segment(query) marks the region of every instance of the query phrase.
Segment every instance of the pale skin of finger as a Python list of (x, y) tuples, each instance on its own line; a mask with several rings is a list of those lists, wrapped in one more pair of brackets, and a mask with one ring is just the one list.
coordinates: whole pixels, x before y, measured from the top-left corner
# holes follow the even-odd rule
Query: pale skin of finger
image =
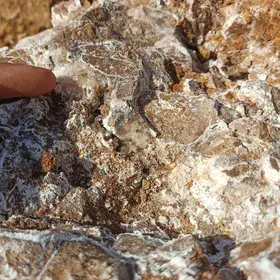
[(0, 63), (0, 99), (39, 96), (47, 93), (51, 91), (56, 85), (56, 77), (51, 71), (44, 68), (39, 67), (35, 67), (27, 65), (4, 63)]

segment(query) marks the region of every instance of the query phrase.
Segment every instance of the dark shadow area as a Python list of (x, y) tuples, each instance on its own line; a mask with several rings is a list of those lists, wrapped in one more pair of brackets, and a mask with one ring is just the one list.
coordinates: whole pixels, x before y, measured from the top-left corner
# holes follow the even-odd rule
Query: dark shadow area
[[(204, 264), (204, 266), (201, 272), (206, 271), (212, 271), (219, 280), (245, 280), (247, 279), (243, 273), (240, 269), (236, 267), (232, 267), (230, 263), (230, 253), (236, 246), (235, 241), (228, 236), (218, 235), (211, 236), (202, 238), (197, 237), (203, 249), (203, 253), (207, 256), (207, 260)], [(205, 278), (201, 277), (197, 278), (202, 280)]]
[(180, 24), (176, 26), (174, 34), (181, 44), (185, 46), (192, 59), (192, 70), (195, 72), (201, 73), (205, 73), (209, 72), (209, 68), (208, 61), (212, 59), (216, 59), (216, 57), (215, 53), (211, 52), (210, 56), (206, 58), (200, 53), (198, 46), (197, 38), (198, 34), (195, 34), (199, 31), (193, 30), (192, 24), (186, 19), (184, 19)]

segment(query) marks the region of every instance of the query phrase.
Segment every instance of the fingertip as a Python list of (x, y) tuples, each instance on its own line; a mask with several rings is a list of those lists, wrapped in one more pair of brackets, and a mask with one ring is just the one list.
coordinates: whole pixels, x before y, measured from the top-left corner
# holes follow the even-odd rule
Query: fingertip
[(2, 63), (4, 64), (0, 64), (0, 98), (7, 98), (24, 97), (39, 96), (47, 93), (51, 91), (55, 88), (56, 84), (56, 77), (53, 72), (45, 68), (26, 65), (12, 64)]
[(55, 88), (56, 84), (56, 78), (55, 74), (51, 71), (47, 69), (42, 68), (44, 72), (44, 74), (42, 75), (44, 78), (42, 89), (42, 94), (45, 94), (51, 91)]

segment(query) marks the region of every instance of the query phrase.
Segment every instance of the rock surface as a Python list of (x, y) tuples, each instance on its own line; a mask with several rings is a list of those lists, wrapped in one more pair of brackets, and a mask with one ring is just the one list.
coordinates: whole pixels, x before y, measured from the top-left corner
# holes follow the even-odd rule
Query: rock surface
[(54, 4), (63, 1), (61, 0), (42, 0), (38, 1), (34, 0), (24, 1), (11, 0), (9, 1), (1, 1), (0, 20), (0, 47), (7, 45), (12, 46), (16, 44), (19, 40), (27, 36), (33, 35), (38, 33), (46, 29), (51, 27), (50, 16), (51, 8)]
[(278, 34), (279, 8), (276, 1), (191, 1), (94, 1), (92, 5), (85, 1), (61, 2), (52, 9), (53, 28), (19, 42), (14, 49), (0, 48), (0, 60), (41, 66), (53, 70), (57, 77), (57, 86), (52, 93), (39, 98), (2, 101), (0, 105), (0, 209), (2, 226), (0, 235), (2, 266), (0, 274), (9, 279), (85, 279), (279, 279), (279, 269), (280, 145), (280, 110)]

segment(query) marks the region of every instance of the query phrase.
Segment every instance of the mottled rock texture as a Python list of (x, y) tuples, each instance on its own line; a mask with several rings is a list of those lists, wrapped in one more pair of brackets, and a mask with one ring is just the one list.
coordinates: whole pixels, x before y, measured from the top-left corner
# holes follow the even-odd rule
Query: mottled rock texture
[(0, 47), (7, 45), (12, 46), (16, 44), (19, 40), (27, 36), (36, 34), (41, 31), (51, 27), (50, 16), (51, 8), (54, 4), (63, 1), (61, 0), (27, 0), (29, 1), (21, 0), (22, 1), (14, 0), (8, 0), (10, 1), (1, 0), (0, 21)]
[[(57, 86), (53, 92), (41, 98), (10, 100), (0, 103), (0, 210), (3, 230), (1, 234), (3, 264), (7, 264), (1, 273), (12, 279), (26, 279), (27, 275), (40, 279), (92, 279), (90, 275), (96, 279), (210, 279), (279, 279), (280, 175), (280, 147), (279, 34), (280, 13), (277, 1), (171, 1), (115, 1), (86, 1), (64, 1), (52, 9), (53, 28), (19, 42), (14, 49), (0, 48), (0, 60), (42, 66), (53, 70), (57, 77)], [(34, 258), (32, 250), (44, 257)]]

